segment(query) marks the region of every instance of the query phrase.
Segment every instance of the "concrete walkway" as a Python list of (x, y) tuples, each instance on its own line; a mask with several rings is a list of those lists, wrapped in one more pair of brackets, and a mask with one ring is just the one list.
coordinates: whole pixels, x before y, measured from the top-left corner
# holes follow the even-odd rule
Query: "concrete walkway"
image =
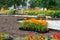
[(60, 20), (48, 20), (48, 28), (55, 29), (56, 30), (60, 30)]

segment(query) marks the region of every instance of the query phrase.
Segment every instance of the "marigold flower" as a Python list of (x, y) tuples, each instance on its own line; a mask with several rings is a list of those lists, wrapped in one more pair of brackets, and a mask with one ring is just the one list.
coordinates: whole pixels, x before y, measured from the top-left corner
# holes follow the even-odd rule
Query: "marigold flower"
[(34, 22), (37, 24), (39, 24), (39, 21), (37, 20)]
[(48, 20), (48, 18), (45, 19)]
[(57, 34), (53, 34), (53, 38), (57, 38)]
[(50, 28), (46, 28), (47, 32), (49, 29)]
[(47, 24), (46, 20), (43, 20), (42, 23), (42, 25), (46, 25)]
[(29, 35), (28, 38), (33, 39), (33, 35)]
[(40, 20), (43, 20), (41, 17)]
[(40, 38), (40, 40), (43, 40), (43, 38)]
[(0, 40), (2, 39), (2, 36), (0, 36)]
[(38, 40), (38, 38), (35, 38), (35, 40)]
[(46, 34), (42, 34), (42, 37), (46, 36), (44, 35)]

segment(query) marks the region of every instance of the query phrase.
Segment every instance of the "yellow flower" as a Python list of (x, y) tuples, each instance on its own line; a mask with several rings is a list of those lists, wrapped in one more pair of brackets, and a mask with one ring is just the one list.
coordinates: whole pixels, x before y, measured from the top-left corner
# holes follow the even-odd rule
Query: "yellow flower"
[(28, 18), (23, 18), (26, 20)]

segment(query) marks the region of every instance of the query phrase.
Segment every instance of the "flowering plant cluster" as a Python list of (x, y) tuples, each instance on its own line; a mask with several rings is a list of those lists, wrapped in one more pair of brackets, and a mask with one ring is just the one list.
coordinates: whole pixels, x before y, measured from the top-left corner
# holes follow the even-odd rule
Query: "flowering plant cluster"
[(0, 32), (0, 33), (0, 40), (13, 40), (12, 36), (11, 38), (10, 35), (2, 32)]
[(36, 35), (33, 34), (29, 35), (22, 39), (25, 40), (60, 40), (60, 34), (53, 34), (49, 36), (49, 35), (42, 34), (40, 35)]
[[(16, 14), (20, 14), (23, 13), (21, 14), (33, 15), (37, 15), (37, 17), (41, 17), (50, 16), (54, 18), (60, 18), (60, 10), (16, 10)], [(8, 15), (13, 15), (14, 10), (13, 9), (11, 10), (0, 10), (0, 12), (8, 13), (6, 14)]]
[(46, 27), (48, 27), (48, 22), (47, 21), (42, 19), (41, 17), (40, 20), (38, 20), (34, 18), (32, 18), (28, 20), (25, 18), (25, 20), (21, 23), (19, 23), (20, 28), (25, 29), (37, 31), (39, 32), (43, 31), (47, 31), (50, 30)]
[[(28, 15), (37, 15), (37, 17), (42, 17), (43, 15), (43, 17), (46, 16), (50, 16), (54, 18), (60, 18), (60, 11), (58, 10), (21, 10), (17, 12), (22, 12)], [(41, 16), (39, 16), (39, 15), (40, 15)]]
[(52, 40), (60, 40), (60, 34), (53, 34), (50, 36)]

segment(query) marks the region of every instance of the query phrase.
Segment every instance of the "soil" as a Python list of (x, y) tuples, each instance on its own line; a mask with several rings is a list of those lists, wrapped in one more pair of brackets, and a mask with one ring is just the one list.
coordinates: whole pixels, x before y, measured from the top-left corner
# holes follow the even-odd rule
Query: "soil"
[[(22, 19), (22, 17), (14, 16), (0, 16), (0, 32), (4, 32), (9, 34), (13, 36), (14, 37), (25, 37), (26, 35), (33, 34), (41, 34), (41, 33), (30, 31), (19, 30), (19, 28), (18, 24), (17, 19)], [(48, 35), (56, 33), (60, 33), (60, 31), (57, 31), (51, 30), (47, 33), (43, 33), (47, 35)]]

